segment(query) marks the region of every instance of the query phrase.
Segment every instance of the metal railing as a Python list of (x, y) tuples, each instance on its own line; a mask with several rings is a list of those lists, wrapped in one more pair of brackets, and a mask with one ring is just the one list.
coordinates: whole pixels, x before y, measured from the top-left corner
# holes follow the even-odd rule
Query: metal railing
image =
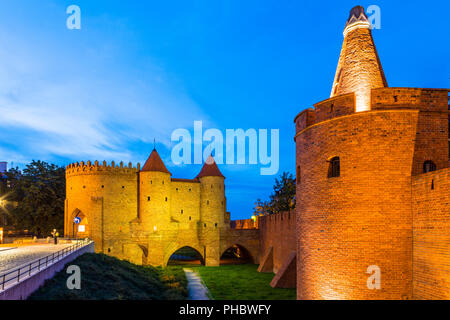
[(73, 252), (91, 243), (93, 241), (85, 239), (87, 240), (78, 240), (74, 245), (65, 248), (42, 258), (40, 258), (13, 270), (0, 275), (0, 291), (4, 291), (8, 284), (13, 283), (19, 283), (21, 279), (23, 280), (28, 277), (35, 273), (35, 269), (38, 273), (42, 269), (58, 261), (67, 256)]

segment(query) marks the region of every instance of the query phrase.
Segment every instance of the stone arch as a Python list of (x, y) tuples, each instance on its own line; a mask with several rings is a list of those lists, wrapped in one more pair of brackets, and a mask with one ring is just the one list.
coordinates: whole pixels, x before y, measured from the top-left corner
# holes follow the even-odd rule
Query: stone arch
[(202, 264), (204, 264), (205, 259), (204, 254), (204, 247), (200, 246), (196, 244), (180, 244), (176, 243), (178, 244), (172, 244), (166, 252), (164, 259), (164, 261), (163, 266), (167, 266), (168, 263), (172, 255), (178, 251), (179, 250), (186, 247), (194, 250), (200, 255)]
[(230, 249), (235, 248), (241, 251), (242, 257), (244, 259), (248, 260), (248, 263), (256, 263), (256, 257), (254, 253), (246, 246), (241, 244), (242, 243), (229, 243), (224, 247), (225, 249), (222, 248), (220, 258), (222, 261), (222, 258), (226, 252)]
[[(74, 238), (78, 236), (78, 238), (86, 238), (90, 236), (89, 220), (88, 216), (84, 212), (77, 208), (71, 214), (69, 222), (71, 225), (69, 232), (70, 232), (70, 237)], [(77, 217), (81, 218), (81, 220), (80, 224), (76, 225), (73, 220)], [(78, 230), (78, 234), (77, 233)]]

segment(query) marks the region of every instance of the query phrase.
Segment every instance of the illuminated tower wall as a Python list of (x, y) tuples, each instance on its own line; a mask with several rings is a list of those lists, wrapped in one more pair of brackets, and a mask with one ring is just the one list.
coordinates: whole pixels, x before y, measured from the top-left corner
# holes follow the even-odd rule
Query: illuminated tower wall
[[(448, 236), (443, 227), (450, 225), (450, 193), (448, 189), (449, 164), (448, 89), (388, 88), (361, 7), (353, 8), (347, 27), (332, 97), (314, 105), (314, 109), (303, 110), (295, 119), (296, 133), (297, 207), (297, 295), (299, 299), (400, 299), (448, 297), (449, 281), (442, 279), (450, 274)], [(369, 275), (367, 271), (370, 266), (377, 266), (381, 272), (380, 289), (373, 289), (367, 286)]]
[(367, 111), (370, 109), (370, 101), (371, 89), (383, 87), (388, 87), (387, 83), (372, 36), (370, 28), (370, 23), (362, 7), (355, 7), (351, 12), (344, 31), (344, 39), (332, 89), (331, 97), (355, 92), (355, 104), (356, 112)]

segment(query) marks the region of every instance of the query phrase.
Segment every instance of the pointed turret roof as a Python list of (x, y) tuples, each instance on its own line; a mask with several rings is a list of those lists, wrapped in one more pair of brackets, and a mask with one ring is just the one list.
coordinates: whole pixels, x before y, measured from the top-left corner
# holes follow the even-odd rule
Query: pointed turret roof
[(356, 112), (370, 110), (370, 97), (372, 88), (388, 87), (383, 70), (372, 36), (371, 29), (371, 25), (364, 11), (364, 7), (358, 6), (352, 9), (344, 30), (344, 41), (342, 47), (331, 93), (331, 97), (351, 93), (355, 93)]
[(350, 12), (350, 14), (345, 27), (346, 29), (351, 26), (356, 24), (360, 24), (362, 26), (366, 26), (370, 28), (370, 22), (366, 14), (365, 13), (364, 7), (360, 6), (355, 6)]
[(206, 161), (200, 172), (197, 176), (196, 178), (200, 178), (208, 176), (216, 176), (225, 178), (220, 171), (212, 155), (210, 155)]
[(153, 171), (162, 172), (166, 173), (171, 174), (165, 166), (156, 149), (155, 150), (154, 148), (149, 157), (140, 172), (145, 171)]

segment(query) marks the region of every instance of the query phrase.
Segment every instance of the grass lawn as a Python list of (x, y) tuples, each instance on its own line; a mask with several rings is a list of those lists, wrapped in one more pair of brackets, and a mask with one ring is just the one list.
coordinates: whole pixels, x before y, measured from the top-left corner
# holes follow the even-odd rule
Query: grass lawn
[(66, 285), (67, 278), (71, 275), (66, 273), (67, 266), (53, 278), (46, 281), (43, 287), (37, 290), (29, 299), (34, 300), (185, 300), (188, 294), (187, 289), (187, 281), (182, 268), (169, 267), (164, 269), (145, 266), (140, 266), (108, 256), (101, 254), (88, 253), (79, 257), (67, 265), (76, 265), (80, 267), (81, 271), (81, 290), (69, 290)]
[(198, 272), (215, 300), (296, 300), (296, 289), (291, 289), (271, 288), (270, 283), (275, 274), (271, 273), (261, 273), (257, 272), (257, 265), (249, 264), (243, 264), (239, 265), (223, 265), (219, 267), (191, 266), (191, 269)]

